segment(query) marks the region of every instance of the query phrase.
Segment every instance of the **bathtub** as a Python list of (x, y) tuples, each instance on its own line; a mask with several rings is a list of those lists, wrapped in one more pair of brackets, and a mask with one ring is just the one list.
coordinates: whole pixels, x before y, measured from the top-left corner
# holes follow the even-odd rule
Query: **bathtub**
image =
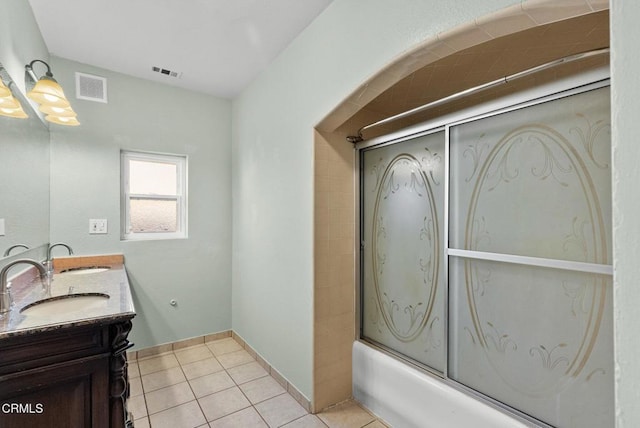
[(467, 428), (525, 428), (530, 426), (510, 416), (449, 386), (442, 382), (363, 343), (356, 341), (353, 345), (353, 393), (356, 400), (395, 428)]

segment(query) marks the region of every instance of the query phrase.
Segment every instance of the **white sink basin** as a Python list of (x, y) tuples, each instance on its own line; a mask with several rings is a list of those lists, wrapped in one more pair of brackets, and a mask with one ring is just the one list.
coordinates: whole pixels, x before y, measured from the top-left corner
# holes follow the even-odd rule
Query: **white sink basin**
[(90, 267), (84, 267), (72, 268), (64, 270), (60, 273), (77, 275), (82, 274), (90, 274), (104, 272), (111, 268), (107, 266), (92, 266)]
[(111, 296), (101, 293), (84, 293), (82, 294), (74, 294), (59, 296), (41, 300), (30, 304), (24, 307), (20, 311), (21, 313), (28, 316), (45, 317), (60, 314), (66, 314), (84, 312), (91, 316), (91, 312), (104, 307)]

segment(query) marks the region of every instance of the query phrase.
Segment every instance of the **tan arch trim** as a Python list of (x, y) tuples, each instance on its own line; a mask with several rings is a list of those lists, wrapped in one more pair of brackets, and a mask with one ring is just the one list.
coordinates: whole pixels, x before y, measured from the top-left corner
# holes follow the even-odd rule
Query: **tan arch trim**
[(357, 88), (318, 124), (317, 129), (326, 132), (334, 132), (343, 124), (361, 110), (370, 102), (407, 76), (432, 63), (463, 50), (495, 39), (540, 26), (610, 9), (608, 0), (528, 0), (514, 5), (440, 33), (435, 36), (420, 43), (396, 58)]

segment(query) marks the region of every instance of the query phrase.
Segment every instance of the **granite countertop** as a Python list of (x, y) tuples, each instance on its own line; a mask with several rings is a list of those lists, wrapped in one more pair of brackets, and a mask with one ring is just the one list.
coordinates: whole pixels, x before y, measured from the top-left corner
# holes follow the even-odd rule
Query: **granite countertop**
[[(12, 281), (14, 304), (11, 311), (0, 316), (0, 339), (17, 335), (23, 335), (81, 325), (110, 323), (135, 316), (135, 312), (126, 271), (122, 256), (93, 256), (91, 257), (71, 257), (53, 261), (55, 269), (49, 291), (44, 289), (39, 278), (32, 275), (21, 281), (17, 280)], [(95, 298), (85, 309), (41, 315), (20, 312), (23, 308), (37, 301), (53, 297), (86, 293), (96, 293), (108, 295), (108, 298)], [(62, 271), (77, 267), (92, 267), (109, 268), (92, 271)]]

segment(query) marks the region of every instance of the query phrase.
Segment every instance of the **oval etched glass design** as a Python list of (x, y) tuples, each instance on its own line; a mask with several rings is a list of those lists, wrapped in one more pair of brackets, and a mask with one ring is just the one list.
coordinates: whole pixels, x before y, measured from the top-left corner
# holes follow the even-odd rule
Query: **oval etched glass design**
[(440, 132), (416, 138), (399, 145), (371, 149), (363, 152), (363, 203), (362, 218), (364, 246), (362, 255), (363, 277), (363, 333), (366, 338), (439, 371), (444, 369), (444, 302), (442, 285), (443, 269), (442, 251), (443, 239), (442, 220), (444, 200), (444, 133)]
[[(440, 256), (439, 240), (433, 238), (439, 227), (431, 186), (417, 158), (409, 154), (403, 153), (393, 158), (383, 173), (376, 195), (373, 215), (372, 248), (372, 261), (374, 289), (385, 322), (392, 334), (401, 341), (410, 341), (416, 338), (424, 328), (433, 307)], [(404, 288), (401, 292), (394, 290), (394, 284), (399, 282), (418, 285)], [(398, 315), (398, 308), (410, 316), (404, 318)]]
[(460, 249), (603, 264), (611, 262), (611, 212), (610, 123), (608, 109), (601, 101), (609, 92), (608, 87), (484, 119), (451, 128), (451, 207), (450, 247)]
[[(450, 229), (451, 247), (465, 250), (519, 255), (606, 265), (611, 262), (611, 195), (609, 89), (596, 90), (460, 125), (451, 129), (451, 210)], [(611, 280), (610, 276), (451, 257), (449, 275), (452, 305), (450, 377), (552, 425), (591, 427), (610, 426), (613, 416), (613, 365)]]

